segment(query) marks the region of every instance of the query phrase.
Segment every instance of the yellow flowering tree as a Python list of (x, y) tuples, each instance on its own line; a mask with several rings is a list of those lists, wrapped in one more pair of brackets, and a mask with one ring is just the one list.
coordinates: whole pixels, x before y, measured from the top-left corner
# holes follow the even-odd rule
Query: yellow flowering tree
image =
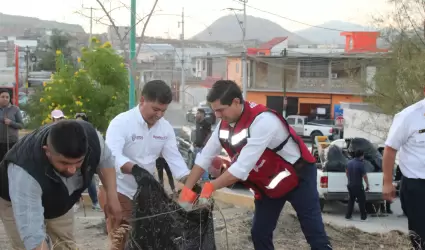
[(51, 81), (43, 83), (43, 88), (36, 91), (34, 95), (30, 97), (28, 103), (24, 108), (27, 112), (30, 118), (29, 127), (35, 128), (41, 125), (51, 122), (50, 114), (53, 109), (61, 109), (68, 118), (73, 118), (76, 113), (83, 112), (87, 114), (91, 123), (93, 123), (101, 132), (105, 131), (110, 120), (119, 113), (125, 111), (128, 107), (128, 72), (125, 67), (123, 58), (116, 53), (109, 42), (102, 44), (95, 38), (93, 38), (91, 49), (83, 48), (81, 56), (78, 60), (78, 69), (70, 64), (65, 64), (60, 50), (56, 52), (56, 58), (57, 70), (52, 76)]

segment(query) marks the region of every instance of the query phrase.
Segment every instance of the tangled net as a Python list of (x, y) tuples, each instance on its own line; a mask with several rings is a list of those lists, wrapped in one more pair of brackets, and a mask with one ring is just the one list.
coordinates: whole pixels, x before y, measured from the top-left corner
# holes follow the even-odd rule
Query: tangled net
[[(154, 178), (150, 173), (141, 168), (136, 168), (133, 173), (138, 185), (138, 190), (134, 197), (133, 214), (131, 221), (130, 232), (125, 249), (130, 250), (142, 249), (147, 250), (216, 250), (214, 231), (212, 208), (202, 208), (194, 210), (188, 212), (184, 210), (173, 200), (168, 195), (164, 189)], [(197, 185), (193, 190), (200, 194), (201, 188)]]

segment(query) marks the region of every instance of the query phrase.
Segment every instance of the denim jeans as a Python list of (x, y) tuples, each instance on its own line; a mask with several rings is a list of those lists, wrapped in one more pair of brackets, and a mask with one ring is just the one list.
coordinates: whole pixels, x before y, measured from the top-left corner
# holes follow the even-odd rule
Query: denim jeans
[(95, 180), (95, 176), (93, 176), (93, 178), (89, 186), (88, 187), (88, 193), (92, 201), (92, 204), (97, 204), (98, 202), (97, 192)]
[[(209, 179), (209, 174), (207, 170), (206, 170), (202, 176), (202, 178), (201, 176), (202, 181), (208, 181)], [(194, 162), (196, 158), (196, 155), (202, 151), (202, 148), (198, 147), (195, 147), (194, 150), (195, 156), (193, 160)], [(194, 163), (193, 161), (193, 163), (192, 166)]]

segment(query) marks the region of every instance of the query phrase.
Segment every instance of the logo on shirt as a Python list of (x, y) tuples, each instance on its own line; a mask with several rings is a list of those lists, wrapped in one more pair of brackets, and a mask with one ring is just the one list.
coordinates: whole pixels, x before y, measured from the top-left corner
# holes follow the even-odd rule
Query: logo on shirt
[(143, 136), (138, 135), (134, 134), (132, 134), (131, 139), (132, 137), (132, 141), (139, 140), (143, 140)]
[(166, 140), (167, 138), (167, 136), (161, 136), (153, 135), (153, 138), (159, 140)]

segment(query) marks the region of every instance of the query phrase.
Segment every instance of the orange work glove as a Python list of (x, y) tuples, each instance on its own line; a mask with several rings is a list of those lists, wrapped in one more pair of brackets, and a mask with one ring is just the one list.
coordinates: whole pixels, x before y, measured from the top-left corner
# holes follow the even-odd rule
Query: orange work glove
[(188, 187), (184, 186), (180, 194), (178, 202), (181, 207), (186, 210), (190, 210), (191, 209), (194, 202), (196, 200), (197, 194), (190, 189)]
[(210, 199), (214, 191), (214, 187), (212, 183), (210, 182), (206, 182), (204, 185), (199, 198), (198, 203), (200, 205), (204, 205), (209, 203), (209, 199)]

